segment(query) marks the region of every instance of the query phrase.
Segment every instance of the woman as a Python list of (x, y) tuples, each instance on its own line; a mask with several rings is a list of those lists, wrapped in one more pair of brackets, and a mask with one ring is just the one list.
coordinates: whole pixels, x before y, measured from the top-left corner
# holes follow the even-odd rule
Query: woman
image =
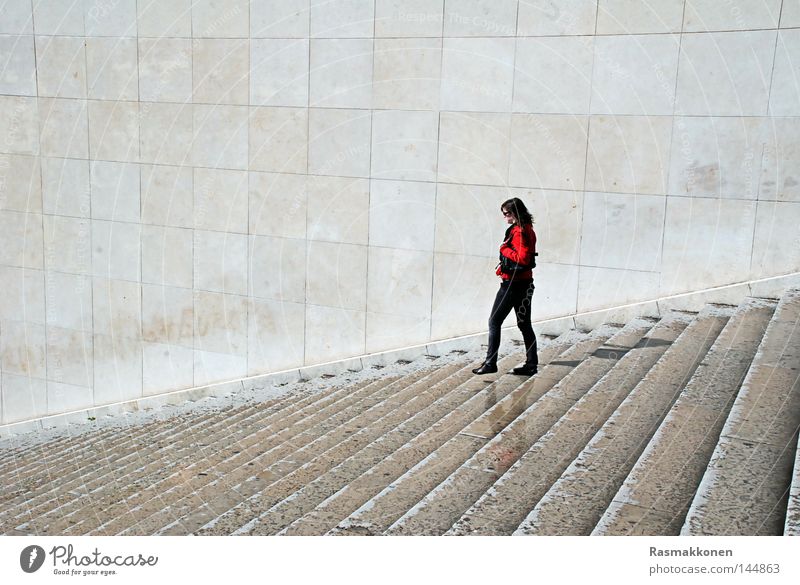
[(502, 323), (513, 308), (515, 312), (518, 326), (522, 333), (526, 349), (526, 361), (524, 365), (513, 369), (512, 374), (531, 376), (537, 373), (538, 366), (537, 345), (536, 338), (531, 325), (531, 300), (534, 289), (532, 268), (535, 264), (536, 235), (532, 227), (532, 217), (523, 202), (516, 197), (503, 202), (501, 210), (509, 226), (506, 232), (504, 241), (500, 247), (500, 261), (496, 273), (501, 277), (502, 281), (494, 302), (489, 321), (489, 334), (487, 355), (483, 365), (472, 370), (475, 374), (488, 374), (497, 372), (498, 349), (500, 344)]

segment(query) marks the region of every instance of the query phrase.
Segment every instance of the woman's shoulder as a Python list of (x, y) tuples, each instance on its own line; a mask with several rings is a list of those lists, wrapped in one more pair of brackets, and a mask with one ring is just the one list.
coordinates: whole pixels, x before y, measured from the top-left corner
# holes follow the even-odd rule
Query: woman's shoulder
[(527, 242), (531, 245), (535, 245), (537, 238), (535, 231), (534, 231), (532, 223), (529, 223), (522, 226), (517, 226), (520, 236)]
[(516, 224), (512, 227), (513, 233), (535, 232), (534, 231), (532, 223), (522, 225)]

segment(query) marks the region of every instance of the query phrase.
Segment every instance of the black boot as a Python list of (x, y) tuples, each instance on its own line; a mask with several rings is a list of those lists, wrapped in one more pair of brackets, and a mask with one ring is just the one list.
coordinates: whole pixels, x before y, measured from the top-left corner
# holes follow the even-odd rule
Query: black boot
[(497, 365), (489, 363), (483, 363), (481, 366), (472, 370), (473, 373), (479, 375), (495, 373), (498, 371)]
[(538, 373), (538, 366), (534, 365), (525, 364), (524, 366), (514, 368), (511, 372), (512, 374), (517, 375), (532, 376)]
[(526, 359), (524, 365), (513, 369), (512, 373), (516, 375), (532, 376), (538, 372), (537, 340), (533, 331), (529, 324), (520, 324), (520, 328), (522, 332), (526, 349)]

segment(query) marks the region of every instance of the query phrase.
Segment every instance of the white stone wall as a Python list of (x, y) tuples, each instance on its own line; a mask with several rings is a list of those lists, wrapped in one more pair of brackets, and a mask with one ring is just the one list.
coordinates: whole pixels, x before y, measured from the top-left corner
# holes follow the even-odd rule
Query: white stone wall
[(484, 330), (497, 279), (492, 272), (504, 223), (498, 209), (504, 198), (520, 196), (534, 213), (539, 241), (535, 318), (542, 319), (800, 270), (800, 1), (789, 0), (0, 0), (0, 424)]

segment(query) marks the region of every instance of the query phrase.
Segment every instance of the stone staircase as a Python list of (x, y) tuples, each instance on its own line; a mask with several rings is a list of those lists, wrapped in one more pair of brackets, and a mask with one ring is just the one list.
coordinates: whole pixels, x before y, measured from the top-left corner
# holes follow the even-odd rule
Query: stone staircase
[(373, 371), (302, 382), (288, 395), (268, 400), (238, 399), (133, 421), (121, 420), (53, 433), (12, 437), (0, 442), (0, 533), (7, 535), (226, 535), (230, 534), (281, 535), (586, 535), (590, 534), (709, 535), (800, 535), (800, 457), (797, 446), (800, 407), (800, 289), (791, 289), (780, 299), (747, 298), (738, 305), (708, 305), (699, 312), (670, 311), (658, 318), (637, 318), (624, 325), (605, 324), (589, 332), (573, 331), (541, 341), (539, 374), (529, 379), (505, 373), (524, 359), (519, 347), (506, 346), (499, 375), (472, 376), (480, 355), (455, 351)]

